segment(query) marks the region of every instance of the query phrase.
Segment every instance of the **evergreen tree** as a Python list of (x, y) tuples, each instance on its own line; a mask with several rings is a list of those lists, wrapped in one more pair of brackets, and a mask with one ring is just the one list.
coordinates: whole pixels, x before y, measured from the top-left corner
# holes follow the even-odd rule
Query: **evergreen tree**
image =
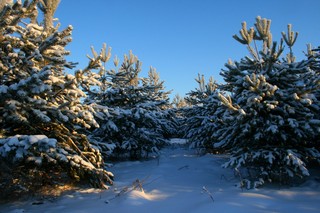
[[(95, 131), (91, 137), (95, 138), (96, 144), (106, 156), (111, 155), (114, 157), (127, 157), (134, 158), (147, 157), (149, 153), (156, 152), (167, 142), (164, 136), (171, 135), (174, 128), (167, 118), (171, 116), (170, 111), (165, 110), (169, 107), (168, 96), (169, 92), (164, 92), (164, 88), (163, 83), (156, 72), (152, 67), (147, 78), (140, 78), (141, 64), (137, 57), (130, 52), (129, 55), (124, 55), (124, 60), (118, 69), (104, 70), (101, 80), (102, 83), (99, 90), (91, 95), (87, 102), (94, 103), (101, 109), (108, 112), (106, 116), (100, 116), (101, 113), (96, 115), (100, 117), (100, 128)], [(119, 61), (116, 57), (114, 63), (117, 67)]]
[[(253, 185), (260, 184), (266, 179), (279, 180), (288, 180), (288, 178), (308, 176), (309, 172), (306, 166), (312, 160), (320, 161), (319, 142), (320, 123), (319, 116), (319, 100), (316, 94), (319, 89), (320, 77), (316, 70), (316, 55), (309, 55), (308, 59), (296, 62), (292, 49), (298, 34), (293, 32), (291, 25), (288, 25), (288, 33), (282, 33), (283, 37), (279, 45), (272, 41), (272, 35), (270, 31), (271, 21), (257, 17), (255, 27), (248, 30), (244, 21), (239, 36), (235, 35), (234, 39), (247, 46), (251, 57), (247, 56), (239, 62), (229, 62), (221, 73), (226, 83), (223, 87), (231, 96), (218, 94), (224, 106), (224, 112), (219, 113), (222, 120), (218, 129), (213, 135), (216, 141), (214, 145), (217, 148), (229, 149), (232, 153), (232, 158), (224, 165), (238, 168), (243, 166), (252, 167), (260, 181), (254, 183)], [(284, 41), (290, 50), (286, 58), (280, 58), (284, 50)], [(262, 44), (261, 52), (257, 50), (257, 44), (260, 40)]]
[[(72, 25), (61, 31), (51, 24), (44, 27), (36, 22), (38, 12), (37, 1), (17, 1), (12, 5), (5, 5), (0, 15), (0, 125), (2, 130), (0, 142), (0, 156), (2, 165), (9, 165), (12, 176), (17, 175), (18, 179), (23, 176), (33, 179), (37, 174), (26, 175), (30, 169), (34, 168), (47, 174), (48, 180), (58, 178), (56, 173), (66, 173), (76, 180), (88, 180), (96, 187), (106, 187), (106, 181), (112, 185), (112, 174), (105, 170), (99, 150), (92, 146), (84, 134), (85, 129), (99, 127), (93, 116), (94, 110), (90, 105), (84, 105), (80, 100), (86, 95), (80, 88), (80, 84), (84, 84), (80, 75), (75, 76), (63, 73), (65, 69), (74, 67), (74, 63), (66, 61), (65, 56), (70, 53), (64, 48), (71, 40)], [(50, 11), (51, 17), (60, 1), (51, 1), (56, 3), (54, 7), (49, 4), (45, 5), (46, 11)], [(95, 67), (89, 65), (88, 72)], [(87, 80), (87, 85), (95, 79)], [(23, 185), (23, 179), (18, 183)]]
[(216, 118), (216, 114), (219, 109), (220, 104), (220, 100), (218, 98), (219, 85), (211, 77), (206, 84), (204, 76), (199, 74), (197, 79), (195, 79), (199, 86), (196, 90), (188, 93), (186, 99), (187, 103), (189, 103), (191, 107), (184, 108), (184, 114), (185, 118), (184, 123), (184, 138), (186, 138), (191, 142), (190, 147), (200, 149), (201, 152), (207, 150), (213, 151), (213, 145), (212, 147), (213, 139), (212, 135), (215, 130), (216, 123), (219, 122)]

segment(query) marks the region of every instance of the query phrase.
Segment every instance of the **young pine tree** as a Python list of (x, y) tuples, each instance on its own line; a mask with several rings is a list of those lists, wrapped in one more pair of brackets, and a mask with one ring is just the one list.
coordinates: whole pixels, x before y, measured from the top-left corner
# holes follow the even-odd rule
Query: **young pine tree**
[(216, 123), (219, 122), (216, 117), (217, 110), (219, 110), (220, 102), (218, 98), (219, 85), (211, 77), (206, 84), (204, 76), (199, 74), (196, 80), (199, 86), (196, 90), (188, 93), (186, 99), (187, 103), (189, 103), (190, 107), (186, 107), (183, 114), (185, 118), (183, 122), (184, 124), (184, 138), (186, 138), (191, 142), (190, 147), (199, 149), (202, 151), (206, 150), (212, 152), (213, 148), (212, 144), (213, 140), (212, 136), (214, 131), (215, 131)]
[[(74, 63), (68, 62), (64, 57), (70, 53), (65, 48), (71, 40), (72, 27), (70, 26), (60, 32), (45, 16), (44, 25), (36, 22), (38, 12), (37, 1), (17, 1), (13, 4), (4, 6), (0, 14), (0, 124), (1, 128), (0, 153), (1, 165), (6, 165), (10, 168), (12, 179), (7, 179), (9, 185), (14, 178), (19, 178), (19, 185), (27, 184), (25, 179), (29, 178), (29, 183), (38, 184), (31, 178), (36, 177), (41, 180), (38, 175), (28, 171), (42, 172), (43, 178), (53, 182), (55, 178), (59, 178), (60, 174), (67, 174), (75, 180), (85, 180), (98, 187), (105, 187), (106, 181), (111, 184), (112, 173), (105, 171), (100, 151), (91, 145), (84, 133), (85, 129), (99, 127), (93, 116), (94, 109), (90, 106), (82, 103), (81, 98), (85, 97), (85, 93), (80, 88), (80, 84), (84, 84), (80, 75), (74, 76), (63, 72), (68, 68), (74, 68)], [(49, 4), (45, 5), (46, 11), (51, 10), (50, 14), (53, 15), (57, 5), (50, 1), (55, 6), (51, 8)], [(94, 67), (89, 65), (88, 72)]]
[[(248, 30), (244, 21), (239, 35), (234, 35), (235, 39), (248, 48), (250, 55), (243, 58), (238, 62), (229, 62), (221, 73), (226, 83), (223, 87), (230, 95), (218, 95), (224, 106), (224, 111), (221, 115), (222, 122), (214, 134), (216, 148), (229, 149), (232, 153), (231, 159), (225, 166), (254, 168), (256, 178), (261, 178), (258, 184), (267, 179), (286, 181), (290, 178), (309, 176), (307, 164), (312, 161), (320, 161), (319, 138), (320, 129), (319, 110), (319, 96), (316, 95), (320, 85), (320, 77), (317, 71), (319, 65), (315, 55), (310, 55), (306, 60), (297, 61), (293, 53), (293, 46), (298, 35), (292, 31), (292, 27), (288, 24), (288, 33), (283, 32), (281, 40), (279, 44), (273, 41), (270, 29), (271, 21), (257, 17), (255, 27)], [(284, 42), (289, 48), (289, 52), (285, 58), (280, 58), (285, 49)], [(258, 50), (258, 42), (261, 42), (261, 51)]]
[[(147, 157), (149, 153), (156, 153), (166, 142), (165, 136), (171, 133), (174, 129), (168, 119), (170, 112), (165, 110), (169, 107), (168, 96), (169, 92), (164, 92), (164, 88), (163, 83), (154, 69), (150, 70), (147, 78), (143, 78), (139, 77), (141, 69), (141, 63), (135, 55), (131, 52), (124, 56), (124, 60), (118, 69), (104, 70), (101, 80), (102, 84), (97, 92), (89, 97), (86, 102), (95, 103), (101, 109), (106, 109), (109, 115), (100, 118), (100, 128), (95, 131), (91, 137), (95, 138), (96, 144), (106, 156), (112, 156), (116, 158), (136, 158)], [(117, 68), (118, 62), (117, 57), (114, 62)]]

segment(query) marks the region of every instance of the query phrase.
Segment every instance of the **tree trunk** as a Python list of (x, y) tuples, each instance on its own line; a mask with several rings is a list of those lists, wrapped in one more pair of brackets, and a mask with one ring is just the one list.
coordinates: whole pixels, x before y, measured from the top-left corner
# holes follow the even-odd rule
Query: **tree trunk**
[(60, 0), (40, 0), (40, 5), (39, 5), (41, 10), (43, 11), (44, 15), (44, 24), (45, 30), (46, 32), (51, 31), (49, 30), (53, 28), (53, 17), (56, 10), (60, 2)]

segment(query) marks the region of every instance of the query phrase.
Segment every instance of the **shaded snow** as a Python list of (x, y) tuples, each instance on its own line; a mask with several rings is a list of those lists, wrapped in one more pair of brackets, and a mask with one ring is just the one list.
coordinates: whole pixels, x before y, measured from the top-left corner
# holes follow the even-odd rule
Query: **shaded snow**
[[(255, 212), (318, 212), (320, 208), (320, 184), (315, 177), (299, 187), (288, 188), (272, 186), (251, 190), (245, 190), (235, 187), (239, 180), (230, 169), (222, 169), (220, 165), (227, 161), (224, 156), (210, 155), (199, 156), (182, 146), (174, 146), (161, 151), (160, 157), (149, 161), (136, 161), (116, 163), (110, 170), (115, 176), (114, 186), (106, 191), (94, 189), (83, 189), (63, 196), (53, 201), (46, 201), (41, 205), (32, 205), (31, 201), (0, 205), (0, 212), (18, 213), (23, 212), (47, 213), (62, 212), (74, 213), (127, 212), (150, 212), (154, 213), (159, 212), (175, 213), (194, 212), (242, 212), (246, 213)], [(183, 143), (183, 140), (175, 139), (173, 143)]]

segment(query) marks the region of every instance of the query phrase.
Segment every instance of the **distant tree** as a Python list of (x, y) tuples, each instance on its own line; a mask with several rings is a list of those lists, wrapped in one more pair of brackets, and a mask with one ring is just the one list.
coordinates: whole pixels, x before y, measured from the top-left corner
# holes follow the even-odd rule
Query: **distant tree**
[[(261, 184), (265, 180), (287, 180), (291, 178), (309, 176), (307, 164), (314, 160), (320, 162), (319, 141), (320, 126), (319, 113), (319, 99), (316, 95), (320, 85), (320, 78), (317, 72), (318, 67), (316, 54), (310, 54), (307, 59), (296, 62), (292, 49), (298, 34), (293, 32), (291, 25), (288, 25), (288, 33), (282, 33), (282, 38), (279, 45), (273, 41), (270, 27), (271, 21), (257, 17), (254, 28), (247, 29), (245, 21), (242, 25), (239, 36), (235, 34), (234, 39), (247, 46), (250, 54), (238, 62), (229, 62), (221, 73), (226, 83), (222, 87), (229, 95), (218, 94), (225, 110), (222, 114), (220, 125), (213, 135), (215, 139), (214, 147), (232, 151), (232, 156), (225, 166), (231, 166), (236, 168), (245, 167), (251, 168), (256, 176), (251, 178), (259, 181), (253, 182), (247, 180), (246, 184), (253, 186)], [(284, 41), (290, 50), (286, 58), (280, 58), (284, 50)], [(261, 51), (258, 51), (257, 44), (260, 40), (262, 44)]]
[[(28, 171), (43, 171), (49, 181), (58, 173), (65, 173), (75, 180), (85, 180), (98, 187), (106, 187), (105, 182), (112, 183), (112, 174), (105, 170), (101, 155), (98, 149), (91, 145), (84, 133), (87, 129), (99, 127), (93, 116), (95, 110), (89, 105), (84, 105), (81, 100), (85, 95), (80, 87), (91, 83), (96, 79), (85, 77), (83, 73), (78, 72), (76, 76), (64, 73), (66, 68), (73, 68), (75, 64), (66, 60), (65, 56), (70, 53), (64, 48), (71, 40), (72, 25), (59, 32), (55, 27), (48, 31), (40, 24), (33, 22), (37, 16), (38, 12), (36, 6), (38, 1), (17, 1), (12, 5), (6, 5), (0, 13), (0, 124), (2, 132), (0, 142), (0, 157), (2, 165), (7, 164), (12, 171), (11, 175), (17, 175), (18, 180), (22, 177), (31, 178), (29, 184), (33, 182), (32, 177), (40, 177)], [(96, 68), (91, 60), (86, 72)], [(50, 8), (49, 1), (40, 1), (46, 4), (46, 10)], [(24, 183), (23, 178), (16, 186)], [(57, 5), (49, 13), (52, 15)], [(12, 186), (11, 180), (7, 183)]]
[(177, 108), (182, 108), (187, 106), (187, 104), (184, 98), (183, 98), (178, 94), (176, 94), (172, 102), (173, 106)]

